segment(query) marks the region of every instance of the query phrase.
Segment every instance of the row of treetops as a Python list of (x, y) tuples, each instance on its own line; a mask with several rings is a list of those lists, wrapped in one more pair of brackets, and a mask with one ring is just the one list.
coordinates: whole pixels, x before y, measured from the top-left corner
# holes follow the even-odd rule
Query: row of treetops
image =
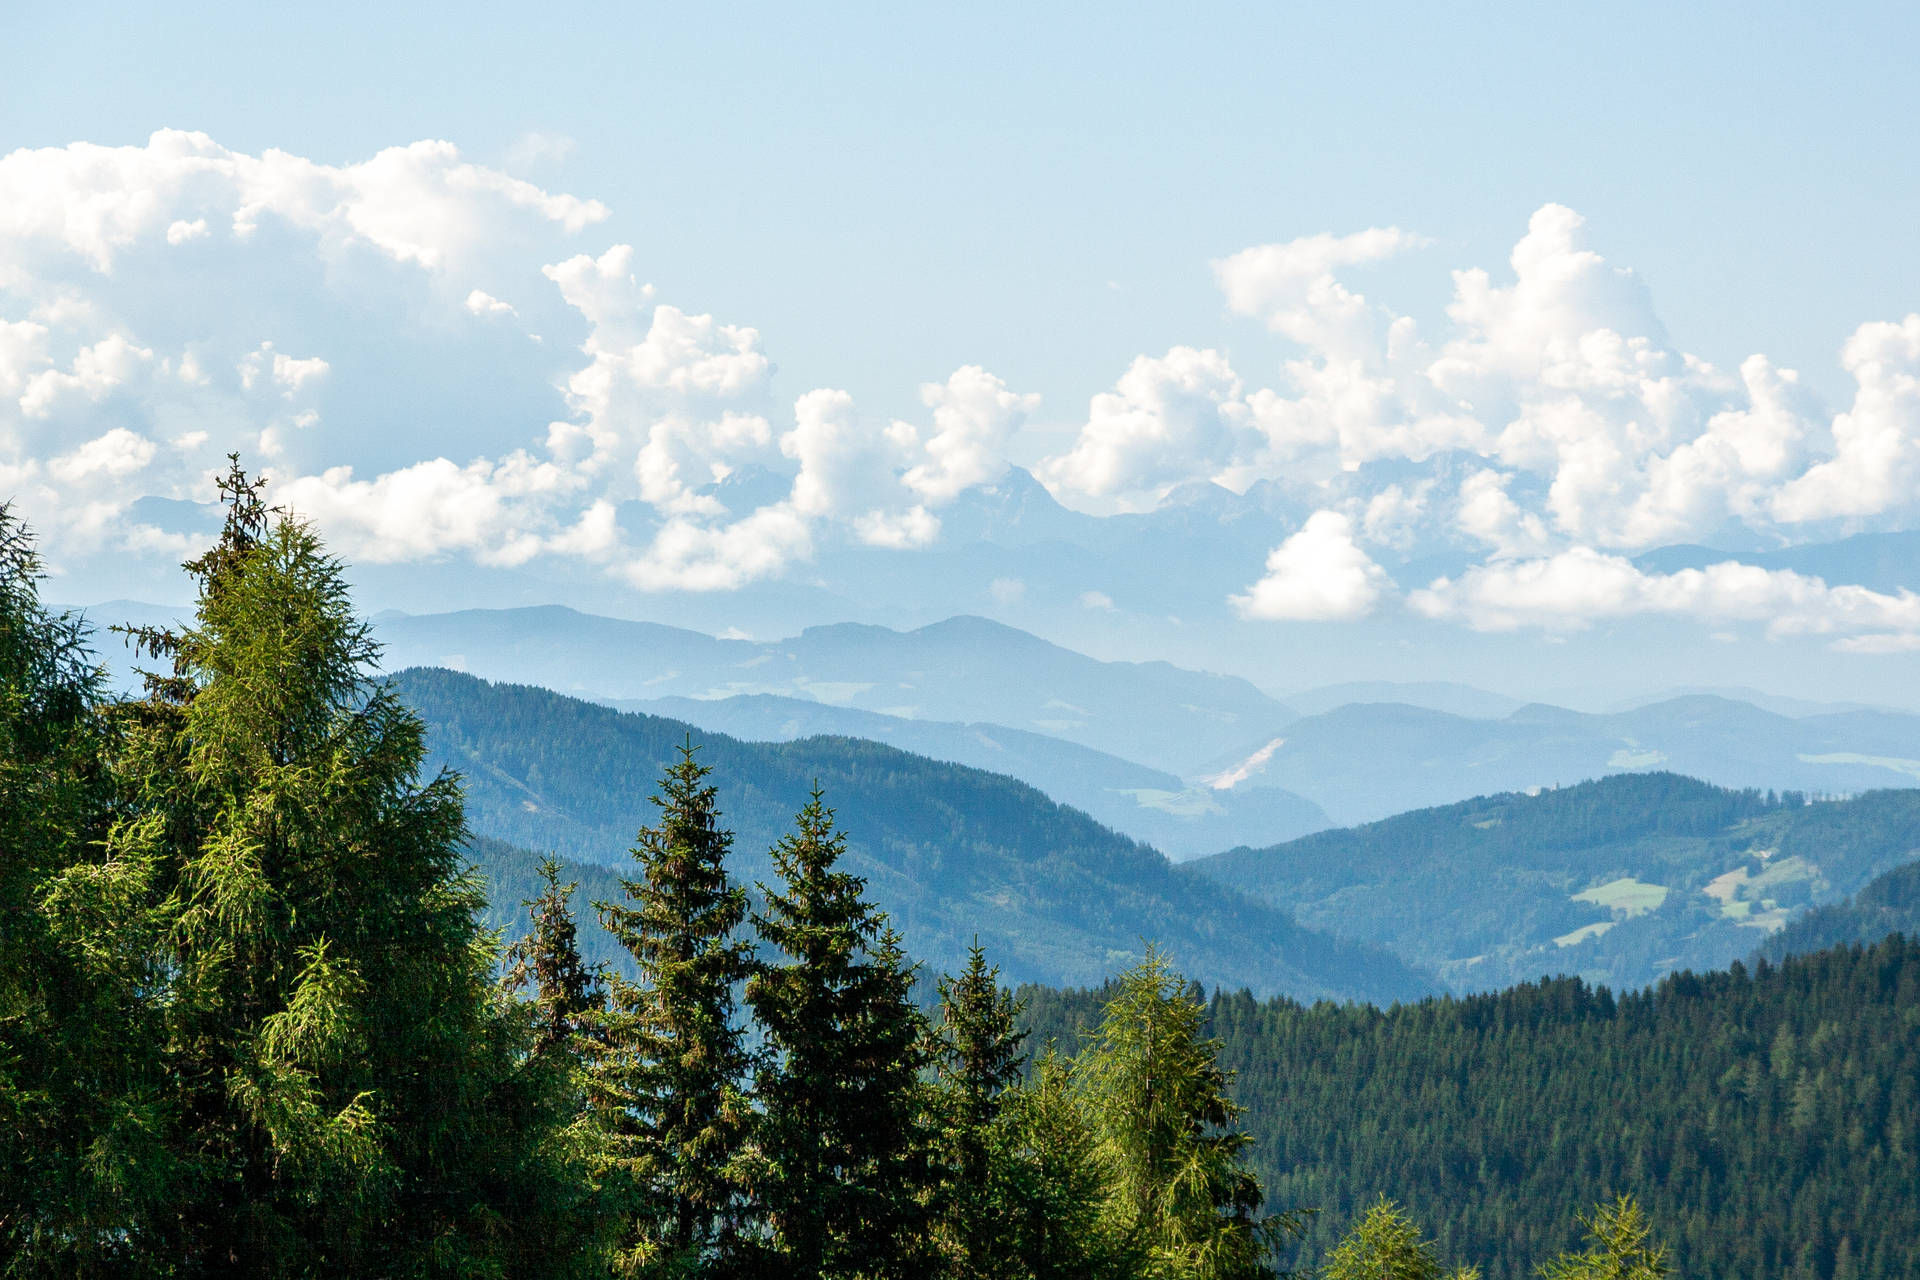
[[(914, 966), (861, 879), (838, 869), (846, 841), (817, 793), (776, 849), (759, 911), (729, 877), (717, 796), (690, 744), (660, 782), (657, 820), (640, 831), (622, 901), (595, 905), (633, 959), (637, 980), (590, 971), (578, 955), (568, 887), (550, 862), (525, 935), (508, 948), (476, 922), (485, 896), (462, 852), (466, 832), (457, 778), (421, 779), (423, 726), (376, 678), (376, 645), (352, 608), (340, 567), (303, 523), (272, 511), (237, 463), (220, 482), (227, 514), (219, 541), (191, 563), (199, 604), (190, 627), (130, 633), (155, 666), (139, 698), (109, 698), (80, 623), (42, 608), (32, 541), (9, 510), (0, 514), (0, 1103), (0, 1269), (11, 1275), (297, 1275), (955, 1277), (1253, 1277), (1267, 1274), (1301, 1212), (1267, 1214), (1197, 995), (1155, 950), (1123, 976), (1098, 1028), (1073, 1055), (1025, 1052), (1014, 1002), (977, 948), (930, 1018), (913, 1000)], [(1442, 1275), (1431, 1246), (1395, 1206), (1380, 1203), (1324, 1262), (1328, 1277)], [(1550, 1263), (1549, 1275), (1662, 1275), (1666, 1264), (1631, 1202), (1595, 1215), (1592, 1250)]]

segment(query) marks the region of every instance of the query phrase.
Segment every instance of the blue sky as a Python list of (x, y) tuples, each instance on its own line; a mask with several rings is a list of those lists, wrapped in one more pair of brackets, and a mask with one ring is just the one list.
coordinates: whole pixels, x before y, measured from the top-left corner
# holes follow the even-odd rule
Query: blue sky
[[(661, 599), (803, 586), (859, 594), (835, 555), (938, 556), (1017, 463), (1081, 513), (1150, 512), (1210, 482), (1239, 494), (1260, 541), (1221, 537), (1217, 622), (1242, 629), (1417, 626), (1554, 643), (1639, 620), (1688, 626), (1719, 643), (1920, 659), (1920, 599), (1899, 588), (1748, 565), (1651, 572), (1631, 558), (1671, 543), (1756, 550), (1920, 527), (1920, 150), (1911, 141), (1910, 60), (1920, 21), (1909, 7), (1646, 6), (833, 9), (570, 6), (556, 16), (475, 6), (13, 6), (0, 83), (0, 482), (40, 529), (65, 599), (136, 593), (193, 545), (211, 463), (238, 447), (355, 562), (460, 583), (479, 602), (499, 579), (601, 582), (609, 611), (659, 612)], [(1018, 565), (983, 602), (956, 590), (950, 608), (1018, 614)], [(1114, 601), (1111, 583), (1065, 584), (1077, 601)]]

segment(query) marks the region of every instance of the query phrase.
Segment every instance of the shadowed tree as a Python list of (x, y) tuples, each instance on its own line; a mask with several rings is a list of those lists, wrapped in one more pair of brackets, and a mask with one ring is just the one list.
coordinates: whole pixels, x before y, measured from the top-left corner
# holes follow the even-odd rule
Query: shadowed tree
[(28, 532), (6, 505), (0, 505), (0, 1254), (8, 1274), (110, 1274), (137, 1261), (174, 1171), (166, 1148), (154, 1139), (166, 1114), (158, 1070), (160, 1031), (146, 868), (108, 860), (105, 842), (116, 807), (109, 765), (114, 729), (81, 622), (46, 610), (38, 598), (39, 561)]
[(765, 1032), (770, 1058), (759, 1074), (758, 1093), (765, 1111), (755, 1172), (756, 1197), (771, 1230), (766, 1272), (795, 1278), (858, 1277), (907, 1280), (932, 1273), (930, 1141), (920, 1074), (928, 1059), (926, 1020), (911, 1000), (913, 973), (885, 916), (864, 898), (864, 880), (836, 868), (846, 846), (817, 788), (790, 833), (772, 851), (781, 886), (763, 887), (767, 912), (754, 918), (763, 940), (789, 962), (765, 967), (748, 986), (748, 999)]
[(590, 1077), (592, 1101), (607, 1135), (606, 1170), (612, 1185), (627, 1197), (627, 1223), (619, 1267), (634, 1273), (679, 1274), (729, 1262), (739, 1243), (746, 1211), (741, 1161), (754, 1115), (745, 1088), (753, 1064), (737, 1014), (735, 993), (752, 971), (752, 945), (740, 932), (747, 913), (745, 891), (728, 879), (724, 861), (732, 838), (720, 825), (715, 792), (689, 743), (661, 780), (658, 825), (643, 828), (633, 851), (641, 876), (624, 882), (627, 904), (596, 903), (606, 927), (636, 958), (639, 982), (613, 976)]

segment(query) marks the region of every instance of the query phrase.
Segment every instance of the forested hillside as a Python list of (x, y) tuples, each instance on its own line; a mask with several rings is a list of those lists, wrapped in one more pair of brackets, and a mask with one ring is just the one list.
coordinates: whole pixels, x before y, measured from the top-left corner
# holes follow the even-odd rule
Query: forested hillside
[(583, 862), (620, 863), (640, 826), (652, 817), (651, 785), (684, 742), (694, 740), (714, 773), (724, 817), (736, 835), (731, 871), (747, 885), (768, 877), (767, 852), (818, 783), (846, 816), (850, 866), (869, 879), (872, 893), (912, 942), (915, 955), (936, 970), (958, 968), (976, 936), (1017, 981), (1090, 982), (1141, 957), (1145, 939), (1158, 940), (1186, 971), (1209, 982), (1304, 997), (1392, 1001), (1432, 991), (1432, 983), (1377, 946), (1353, 944), (1296, 924), (1286, 914), (1174, 868), (1160, 855), (1011, 779), (852, 739), (812, 738), (786, 743), (744, 743), (663, 718), (626, 713), (526, 686), (496, 685), (451, 671), (416, 668), (393, 679), (393, 692), (427, 722), (430, 764), (451, 766), (465, 778), (468, 822), (480, 834)]
[[(1757, 1277), (1888, 1280), (1920, 1271), (1920, 940), (1895, 937), (1865, 949), (1844, 948), (1726, 972), (1675, 975), (1651, 990), (1618, 997), (1567, 977), (1490, 995), (1429, 1000), (1388, 1010), (1214, 995), (1208, 1033), (1219, 1037), (1253, 1143), (1250, 1160), (1275, 1204), (1319, 1208), (1303, 1257), (1317, 1257), (1377, 1194), (1396, 1198), (1438, 1241), (1441, 1257), (1482, 1265), (1488, 1280), (1523, 1280), (1539, 1260), (1576, 1244), (1573, 1211), (1620, 1192), (1638, 1195), (1675, 1249), (1676, 1275), (1724, 1280)], [(1097, 1016), (1104, 992), (1027, 990), (1029, 1027), (1069, 1049)]]
[(1848, 800), (1808, 803), (1801, 796), (1726, 790), (1672, 773), (1623, 774), (1535, 795), (1503, 794), (1406, 814), (1352, 829), (1324, 832), (1266, 849), (1239, 849), (1188, 864), (1192, 872), (1255, 895), (1316, 927), (1389, 946), (1411, 963), (1436, 970), (1457, 990), (1490, 990), (1544, 974), (1569, 973), (1618, 988), (1643, 986), (1678, 968), (1714, 969), (1748, 954), (1797, 910), (1837, 900), (1892, 867), (1920, 858), (1920, 790), (1870, 792)]

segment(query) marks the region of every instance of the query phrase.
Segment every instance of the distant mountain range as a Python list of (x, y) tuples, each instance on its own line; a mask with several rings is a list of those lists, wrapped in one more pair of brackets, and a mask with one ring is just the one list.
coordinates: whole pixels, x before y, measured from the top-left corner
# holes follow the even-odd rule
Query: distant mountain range
[(849, 863), (904, 932), (912, 953), (936, 970), (956, 970), (976, 937), (1011, 980), (1074, 985), (1097, 982), (1138, 958), (1147, 939), (1163, 944), (1188, 974), (1210, 984), (1319, 998), (1391, 1001), (1434, 991), (1433, 981), (1373, 944), (1350, 943), (1296, 923), (1288, 914), (1173, 867), (1163, 856), (1010, 778), (918, 757), (884, 745), (833, 736), (779, 744), (743, 742), (656, 716), (628, 713), (528, 686), (499, 685), (447, 670), (415, 669), (398, 674), (394, 688), (428, 725), (431, 766), (449, 765), (466, 777), (469, 823), (477, 834), (531, 850), (553, 850), (577, 862), (622, 867), (638, 827), (652, 819), (655, 782), (680, 745), (695, 739), (719, 789), (725, 820), (735, 834), (733, 869), (748, 884), (770, 877), (767, 852), (818, 783), (849, 836)]
[(1364, 822), (1469, 796), (1564, 785), (1616, 773), (1663, 769), (1727, 786), (1843, 794), (1920, 783), (1920, 715), (1863, 710), (1792, 718), (1720, 697), (1693, 695), (1603, 716), (1540, 705), (1526, 706), (1501, 719), (1473, 718), (1397, 704), (1352, 704), (1293, 722), (1249, 780), (1299, 793), (1319, 804), (1338, 825)]
[(1220, 786), (1188, 782), (1170, 774), (1054, 738), (986, 723), (966, 724), (910, 719), (759, 693), (719, 699), (670, 698), (647, 701), (614, 701), (619, 708), (665, 716), (740, 739), (781, 742), (824, 734), (879, 741), (925, 756), (1015, 777), (1174, 858), (1196, 857), (1254, 839), (1283, 840), (1331, 825), (1327, 814), (1311, 801), (1286, 790), (1260, 786)]
[(1260, 747), (1296, 714), (1243, 679), (1182, 670), (1167, 663), (1101, 662), (982, 617), (958, 617), (910, 631), (852, 624), (810, 628), (786, 640), (763, 642), (723, 638), (659, 624), (628, 622), (551, 607), (379, 618), (378, 631), (390, 669), (428, 664), (607, 699), (716, 698), (745, 693), (763, 693), (906, 718), (966, 723), (984, 722), (1059, 739), (1183, 776)]
[[(984, 618), (962, 617), (907, 631), (852, 624), (812, 628), (783, 641), (752, 641), (550, 607), (377, 618), (389, 668), (434, 664), (671, 716), (709, 731), (766, 742), (824, 733), (885, 742), (933, 758), (1009, 774), (1176, 858), (1279, 842), (1328, 826), (1359, 823), (1471, 796), (1562, 785), (1619, 772), (1671, 769), (1721, 785), (1843, 794), (1920, 782), (1920, 715), (1747, 693), (1771, 709), (1733, 697), (1696, 692), (1601, 714), (1531, 703), (1453, 682), (1363, 682), (1308, 689), (1277, 699), (1242, 679), (1183, 670), (1168, 663), (1103, 662)], [(160, 622), (179, 612), (118, 602), (94, 610), (96, 621)]]
[(1266, 849), (1238, 849), (1188, 864), (1188, 871), (1265, 900), (1317, 928), (1391, 947), (1411, 964), (1433, 969), (1456, 990), (1492, 990), (1545, 974), (1570, 973), (1617, 988), (1644, 986), (1674, 969), (1716, 969), (1744, 956), (1803, 908), (1831, 903), (1893, 868), (1920, 860), (1920, 790), (1877, 791), (1843, 801), (1806, 803), (1803, 797), (1728, 790), (1670, 773), (1621, 775), (1535, 795), (1503, 794), (1407, 813), (1351, 829), (1323, 832)]

